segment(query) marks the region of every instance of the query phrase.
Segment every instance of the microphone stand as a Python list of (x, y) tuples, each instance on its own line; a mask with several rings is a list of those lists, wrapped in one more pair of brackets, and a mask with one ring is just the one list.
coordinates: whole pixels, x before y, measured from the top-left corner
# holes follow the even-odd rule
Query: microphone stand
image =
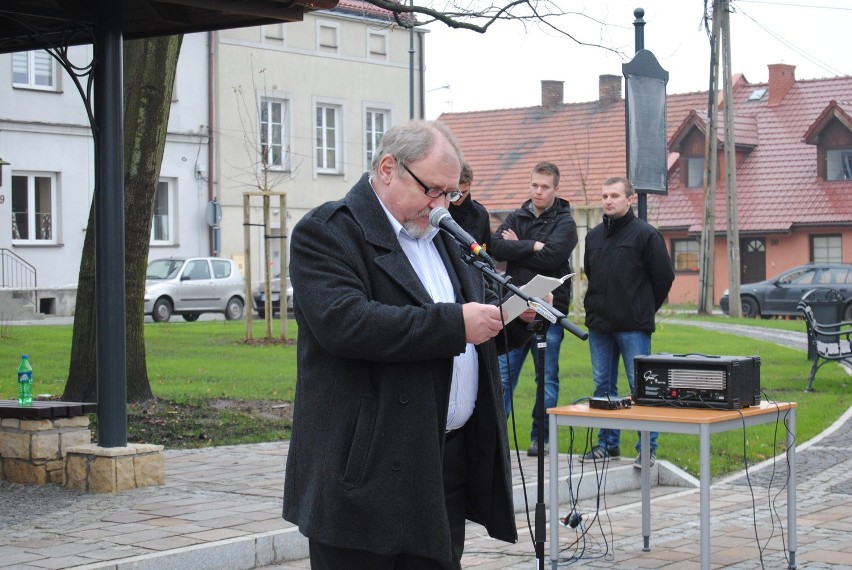
[[(537, 382), (535, 410), (539, 427), (537, 435), (538, 452), (537, 461), (537, 501), (535, 509), (535, 530), (534, 534), (535, 550), (539, 570), (545, 570), (545, 557), (544, 550), (547, 519), (544, 498), (544, 432), (546, 424), (546, 416), (544, 406), (545, 393), (544, 378), (546, 343), (546, 335), (549, 325), (558, 324), (581, 340), (587, 340), (588, 334), (568, 320), (566, 316), (541, 299), (527, 294), (511, 282), (511, 278), (498, 274), (492, 266), (471, 253), (469, 253), (462, 248), (461, 258), (469, 265), (477, 269), (493, 282), (517, 295), (542, 318), (537, 318), (529, 324), (529, 329), (535, 331), (537, 354), (536, 378)], [(558, 438), (555, 452), (558, 457)], [(550, 485), (556, 485), (557, 481), (551, 481)], [(557, 524), (558, 520), (550, 523)]]

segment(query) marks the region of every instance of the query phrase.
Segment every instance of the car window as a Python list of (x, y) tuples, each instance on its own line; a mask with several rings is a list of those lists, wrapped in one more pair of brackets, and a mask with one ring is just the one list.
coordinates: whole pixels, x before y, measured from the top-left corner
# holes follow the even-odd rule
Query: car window
[(146, 279), (168, 279), (174, 277), (183, 263), (183, 260), (167, 259), (162, 259), (160, 260), (155, 260), (149, 264), (146, 273)]
[(231, 266), (230, 262), (223, 260), (212, 260), (213, 269), (214, 277), (218, 279), (222, 279), (230, 277), (231, 273)]
[(187, 263), (187, 266), (184, 272), (184, 277), (190, 280), (201, 280), (210, 278), (210, 271), (206, 260), (195, 260)]
[(832, 269), (825, 270), (822, 275), (821, 282), (827, 284), (843, 284), (852, 283), (852, 273), (850, 270), (843, 268), (830, 268)]
[(779, 279), (779, 283), (790, 285), (800, 285), (813, 284), (816, 274), (816, 270), (812, 268), (792, 272)]

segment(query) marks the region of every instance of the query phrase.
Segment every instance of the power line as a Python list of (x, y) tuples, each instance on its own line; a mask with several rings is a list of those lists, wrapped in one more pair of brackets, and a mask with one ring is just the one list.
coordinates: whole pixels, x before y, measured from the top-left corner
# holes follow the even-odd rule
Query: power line
[[(845, 73), (832, 67), (831, 65), (819, 59), (815, 56), (798, 47), (785, 38), (768, 28), (757, 20), (746, 13), (740, 7), (736, 11), (750, 20), (761, 29), (791, 50), (809, 61), (815, 65), (832, 74), (840, 76), (845, 74)], [(791, 4), (784, 4), (769, 2), (762, 2), (759, 0), (737, 0), (737, 4), (744, 2), (771, 4), (781, 6), (798, 6)]]

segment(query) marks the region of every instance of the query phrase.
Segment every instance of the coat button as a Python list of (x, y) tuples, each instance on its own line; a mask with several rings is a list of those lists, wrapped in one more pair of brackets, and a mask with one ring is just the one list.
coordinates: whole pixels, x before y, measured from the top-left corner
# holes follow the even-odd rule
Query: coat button
[(400, 471), (402, 468), (402, 467), (401, 463), (397, 462), (393, 462), (395, 463), (392, 463), (392, 470), (396, 471)]
[(403, 394), (399, 396), (399, 402), (402, 404), (408, 404), (410, 399), (409, 396)]

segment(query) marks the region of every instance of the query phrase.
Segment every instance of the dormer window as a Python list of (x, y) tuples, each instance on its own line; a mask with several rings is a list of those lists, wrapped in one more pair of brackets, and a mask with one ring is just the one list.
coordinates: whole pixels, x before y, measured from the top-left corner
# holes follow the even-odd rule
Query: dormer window
[(826, 149), (826, 180), (832, 181), (841, 180), (852, 180), (852, 148), (847, 148), (843, 149)]
[(705, 161), (703, 156), (699, 157), (683, 157), (684, 170), (683, 183), (685, 188), (703, 188), (704, 166)]

